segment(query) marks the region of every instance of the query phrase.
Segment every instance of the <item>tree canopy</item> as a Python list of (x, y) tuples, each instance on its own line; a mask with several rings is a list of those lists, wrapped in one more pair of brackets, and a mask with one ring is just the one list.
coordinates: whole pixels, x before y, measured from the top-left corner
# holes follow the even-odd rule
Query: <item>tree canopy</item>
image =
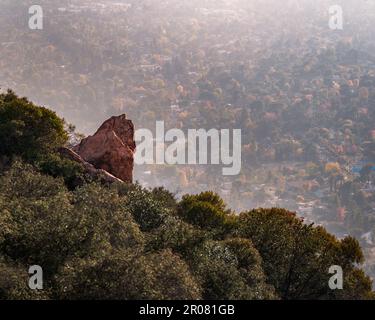
[[(53, 154), (53, 149), (67, 141), (62, 121), (55, 114), (9, 92), (0, 99), (1, 128), (19, 134), (20, 140), (13, 146), (7, 135), (0, 135), (0, 146), (11, 159), (0, 169), (0, 299), (370, 299), (374, 297), (371, 288), (372, 282), (360, 267), (364, 257), (358, 241), (350, 236), (340, 240), (322, 228), (306, 223), (294, 213), (280, 208), (258, 209), (237, 214), (230, 210), (219, 195), (211, 191), (185, 196), (180, 200), (164, 188), (146, 189), (137, 184), (116, 183), (109, 185), (94, 181), (82, 181), (81, 185), (71, 186), (64, 175), (54, 174), (42, 168), (37, 160), (46, 152)], [(44, 272), (44, 291), (34, 291), (27, 287), (28, 269), (32, 265), (40, 265)], [(342, 266), (344, 274), (344, 289), (335, 291), (328, 287), (329, 269), (332, 265)], [(41, 132), (53, 138), (50, 143)], [(31, 149), (22, 153), (23, 147)], [(72, 171), (72, 176), (82, 173)]]

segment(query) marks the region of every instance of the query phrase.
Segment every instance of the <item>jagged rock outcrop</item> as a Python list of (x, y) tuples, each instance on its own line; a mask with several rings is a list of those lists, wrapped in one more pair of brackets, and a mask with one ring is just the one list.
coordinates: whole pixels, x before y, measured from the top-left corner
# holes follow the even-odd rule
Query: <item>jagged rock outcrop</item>
[(134, 154), (136, 147), (134, 139), (134, 126), (131, 120), (127, 120), (126, 115), (122, 115), (113, 117), (104, 122), (94, 135), (83, 139), (80, 144), (74, 147), (72, 151), (78, 155), (81, 159), (90, 164), (96, 169), (101, 169), (113, 176), (125, 182), (133, 182)]

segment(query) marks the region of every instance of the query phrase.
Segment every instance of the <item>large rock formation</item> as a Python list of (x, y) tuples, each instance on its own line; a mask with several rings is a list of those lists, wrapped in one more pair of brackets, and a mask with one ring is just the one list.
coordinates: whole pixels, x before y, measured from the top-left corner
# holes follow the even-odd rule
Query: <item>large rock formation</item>
[(127, 120), (126, 115), (120, 115), (122, 116), (113, 117), (103, 123), (102, 125), (93, 136), (90, 136), (82, 140), (80, 144), (74, 147), (73, 151), (81, 157), (85, 161), (91, 164), (97, 169), (101, 169), (106, 171), (117, 178), (125, 182), (133, 182), (134, 153), (136, 147), (134, 139), (134, 126), (131, 120)]

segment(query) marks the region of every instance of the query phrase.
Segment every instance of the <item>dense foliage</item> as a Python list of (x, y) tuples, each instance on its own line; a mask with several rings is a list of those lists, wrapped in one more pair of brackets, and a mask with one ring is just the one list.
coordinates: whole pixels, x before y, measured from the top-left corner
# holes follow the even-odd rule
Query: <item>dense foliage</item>
[(19, 156), (31, 161), (45, 154), (50, 152), (55, 148), (64, 144), (68, 138), (66, 131), (64, 129), (64, 121), (59, 118), (54, 112), (46, 108), (36, 107), (25, 98), (18, 98), (12, 91), (8, 91), (8, 93), (0, 95), (0, 136), (1, 138), (0, 151), (1, 156)]
[[(293, 213), (283, 209), (261, 209), (235, 214), (227, 208), (223, 200), (214, 192), (206, 192), (196, 195), (187, 195), (178, 202), (171, 193), (161, 188), (152, 190), (144, 189), (138, 185), (118, 184), (102, 185), (94, 180), (69, 189), (63, 176), (46, 174), (35, 163), (13, 158), (22, 155), (15, 149), (5, 149), (7, 138), (1, 135), (0, 144), (12, 160), (1, 171), (0, 182), (0, 299), (307, 299), (368, 299), (373, 297), (370, 280), (359, 267), (364, 258), (357, 241), (350, 237), (339, 240), (320, 227), (307, 225)], [(40, 291), (30, 290), (27, 285), (28, 267), (39, 264), (44, 270), (44, 289)], [(344, 290), (332, 291), (328, 286), (329, 275), (328, 270), (331, 265), (341, 265), (344, 271)], [(6, 104), (7, 110), (23, 108), (25, 100), (21, 99), (7, 107), (7, 96), (1, 96), (0, 111)], [(24, 130), (35, 133), (27, 138), (31, 141), (37, 140), (40, 133), (33, 122), (25, 122)], [(56, 133), (54, 126), (38, 122), (48, 136)], [(10, 119), (1, 123), (12, 131), (19, 124)], [(28, 103), (27, 107), (39, 114), (46, 110)], [(46, 145), (40, 144), (32, 152), (46, 152), (49, 140)], [(55, 136), (55, 141), (65, 141), (66, 133), (60, 129), (61, 137)]]
[(26, 98), (19, 98), (13, 91), (9, 90), (4, 94), (0, 94), (0, 168), (4, 169), (11, 164), (14, 159), (21, 159), (26, 162), (35, 166), (42, 172), (55, 177), (63, 177), (68, 187), (72, 188), (85, 182), (90, 180), (90, 177), (84, 175), (84, 171), (81, 165), (77, 163), (61, 157), (58, 151), (58, 148), (66, 144), (76, 136), (74, 129), (71, 125), (68, 126), (65, 121), (57, 116), (56, 113), (44, 107), (37, 107)]
[[(322, 229), (306, 225), (293, 214), (283, 209), (261, 209), (232, 216), (232, 229), (225, 233), (221, 225), (203, 224), (196, 226), (183, 221), (179, 216), (182, 212), (168, 209), (164, 201), (136, 185), (127, 187), (128, 191), (124, 193), (122, 185), (109, 187), (93, 183), (82, 186), (73, 191), (67, 189), (62, 179), (42, 175), (29, 165), (16, 162), (0, 177), (0, 250), (2, 265), (1, 298), (109, 299), (253, 299), (348, 298), (371, 298), (371, 282), (356, 265), (364, 259), (358, 242), (351, 237), (340, 241)], [(46, 290), (40, 294), (26, 289), (27, 266), (35, 264), (43, 266)], [(328, 289), (329, 267), (338, 264), (344, 268), (345, 279), (344, 290), (337, 293)], [(215, 206), (206, 195), (189, 196), (190, 206), (195, 196), (197, 215), (203, 202), (208, 207)], [(157, 218), (154, 226), (146, 223), (148, 217)], [(147, 208), (138, 198), (149, 204)], [(185, 207), (185, 199), (178, 204)], [(138, 212), (143, 212), (141, 221)]]

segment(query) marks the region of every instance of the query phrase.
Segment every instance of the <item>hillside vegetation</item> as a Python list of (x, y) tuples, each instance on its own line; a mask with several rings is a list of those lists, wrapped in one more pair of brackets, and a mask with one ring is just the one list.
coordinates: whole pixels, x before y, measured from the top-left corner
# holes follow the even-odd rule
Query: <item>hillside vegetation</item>
[[(236, 214), (230, 210), (218, 195), (209, 191), (196, 195), (185, 195), (180, 202), (166, 189), (145, 189), (136, 184), (118, 184), (106, 185), (86, 178), (79, 165), (60, 158), (54, 151), (68, 141), (67, 125), (54, 113), (10, 92), (0, 95), (0, 132), (1, 164), (0, 187), (0, 299), (369, 299), (374, 297), (371, 288), (371, 281), (359, 267), (363, 260), (362, 249), (352, 236), (339, 240), (321, 227), (306, 224), (292, 212), (282, 209), (257, 209)], [(32, 265), (41, 265), (44, 272), (44, 291), (32, 291), (27, 287), (28, 269)], [(344, 289), (333, 291), (328, 288), (329, 268), (333, 265), (340, 265), (344, 271)]]

